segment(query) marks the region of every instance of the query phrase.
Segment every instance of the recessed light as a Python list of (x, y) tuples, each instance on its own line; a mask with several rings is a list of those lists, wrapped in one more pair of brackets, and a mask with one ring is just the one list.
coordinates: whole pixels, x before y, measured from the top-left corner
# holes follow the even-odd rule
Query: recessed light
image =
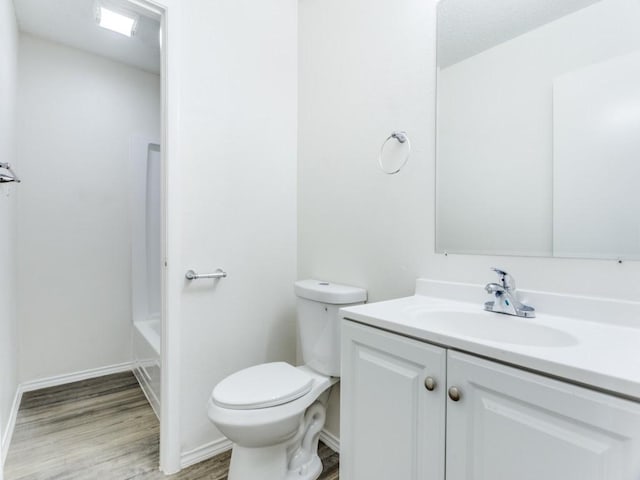
[(125, 15), (106, 8), (101, 5), (97, 10), (97, 19), (99, 26), (108, 29), (126, 36), (130, 37), (134, 34), (137, 18), (132, 16)]

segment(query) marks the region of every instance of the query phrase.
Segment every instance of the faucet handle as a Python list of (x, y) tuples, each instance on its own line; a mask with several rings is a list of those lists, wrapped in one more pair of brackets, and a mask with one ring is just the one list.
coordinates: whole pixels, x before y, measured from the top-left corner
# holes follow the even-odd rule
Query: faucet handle
[(515, 279), (507, 272), (503, 270), (498, 268), (493, 267), (490, 269), (497, 273), (500, 277), (500, 282), (502, 286), (505, 290), (511, 291), (515, 291), (516, 289)]

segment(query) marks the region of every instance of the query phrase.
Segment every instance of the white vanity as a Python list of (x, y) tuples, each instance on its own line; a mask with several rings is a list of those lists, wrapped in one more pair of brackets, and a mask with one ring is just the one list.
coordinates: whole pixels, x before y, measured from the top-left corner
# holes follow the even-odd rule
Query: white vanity
[(537, 318), (529, 319), (483, 311), (483, 302), (488, 298), (481, 286), (418, 280), (415, 296), (343, 309), (341, 400), (341, 480), (616, 480), (640, 480), (640, 303), (564, 296), (522, 291), (519, 297), (537, 308)]

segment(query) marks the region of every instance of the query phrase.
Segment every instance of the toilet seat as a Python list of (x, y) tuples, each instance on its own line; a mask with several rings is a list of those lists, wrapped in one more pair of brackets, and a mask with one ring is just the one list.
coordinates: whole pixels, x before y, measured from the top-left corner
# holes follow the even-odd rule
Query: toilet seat
[(243, 447), (252, 448), (272, 446), (290, 440), (297, 432), (305, 411), (310, 405), (314, 403), (323, 392), (339, 381), (338, 378), (325, 376), (314, 371), (305, 365), (295, 368), (313, 380), (311, 388), (307, 393), (292, 401), (268, 408), (240, 409), (229, 408), (218, 405), (214, 400), (213, 393), (209, 398), (207, 410), (208, 416), (219, 429), (231, 440), (235, 443), (240, 443)]
[(220, 407), (233, 410), (239, 410), (262, 409), (282, 405), (293, 401), (307, 394), (311, 389), (315, 379), (305, 371), (283, 362), (275, 362), (254, 366), (237, 372), (224, 379), (214, 389), (212, 393), (212, 401)]

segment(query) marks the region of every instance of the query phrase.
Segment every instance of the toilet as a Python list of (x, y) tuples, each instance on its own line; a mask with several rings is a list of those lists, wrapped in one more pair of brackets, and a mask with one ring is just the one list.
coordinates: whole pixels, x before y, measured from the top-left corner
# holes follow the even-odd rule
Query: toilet
[(233, 447), (228, 480), (316, 480), (322, 472), (322, 465), (317, 453), (318, 439), (324, 425), (330, 388), (340, 380), (340, 318), (338, 312), (342, 307), (364, 303), (368, 295), (365, 289), (315, 280), (295, 281), (295, 293), (297, 297), (297, 321), (304, 366), (295, 367), (285, 362), (267, 363), (247, 368), (228, 376), (215, 386), (208, 403), (208, 416), (218, 429), (233, 442)]

